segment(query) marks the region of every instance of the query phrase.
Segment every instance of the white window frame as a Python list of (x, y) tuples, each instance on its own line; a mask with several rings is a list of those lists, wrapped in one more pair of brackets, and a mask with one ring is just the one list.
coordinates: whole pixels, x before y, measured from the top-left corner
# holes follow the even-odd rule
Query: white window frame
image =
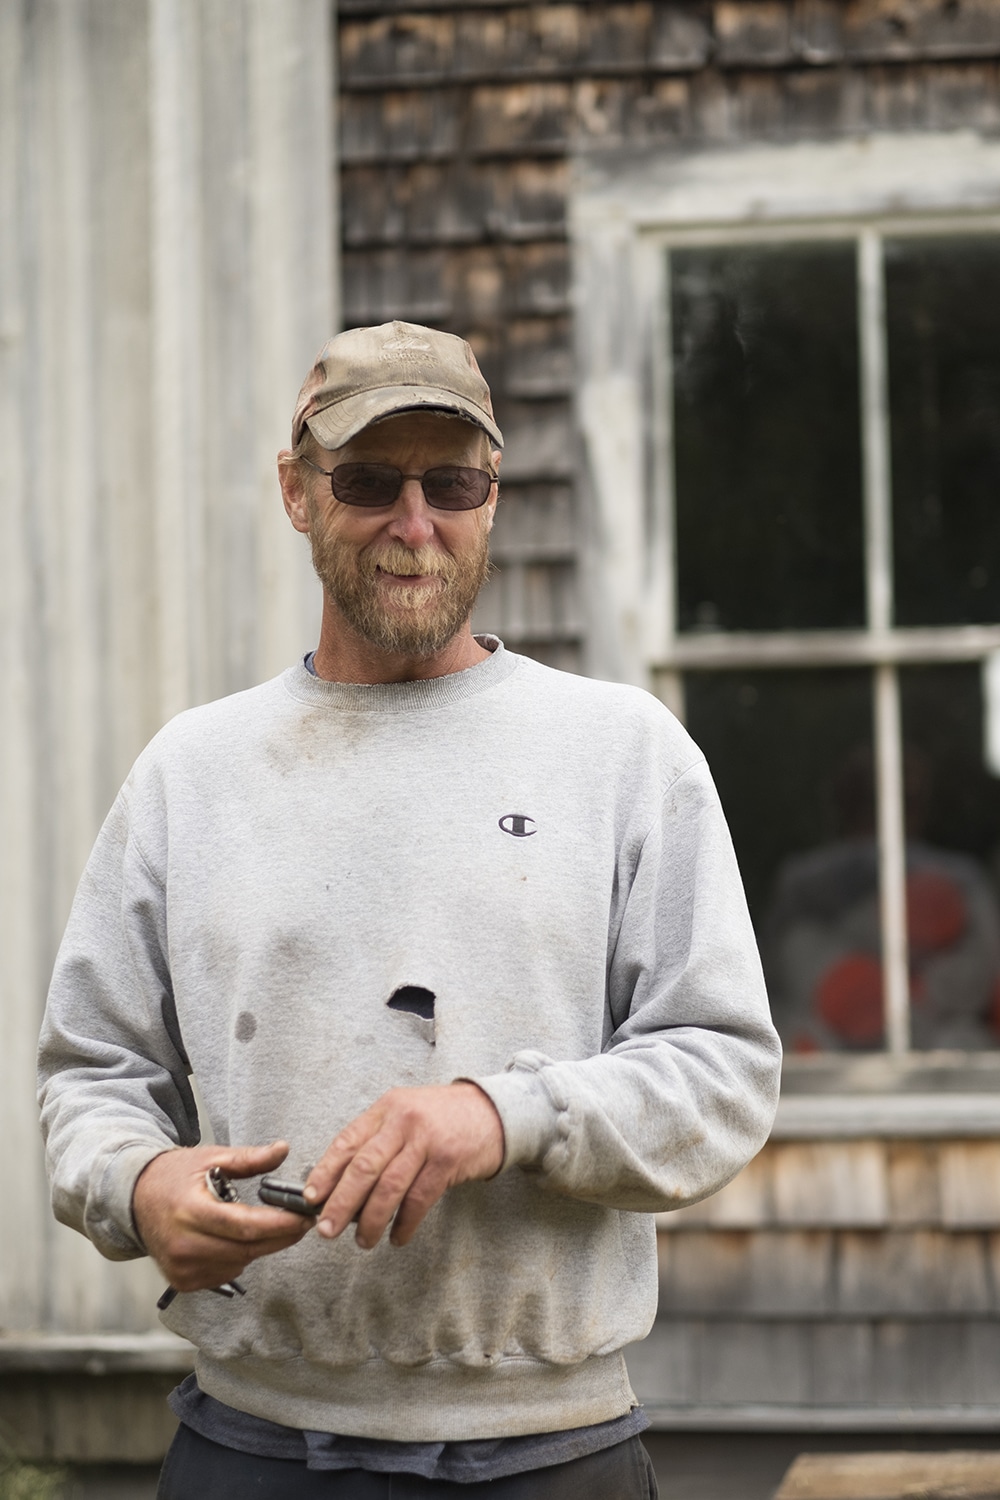
[[(873, 708), (887, 1053), (902, 1064), (910, 1057), (902, 758), (898, 669), (904, 663), (984, 661), (1000, 649), (1000, 625), (911, 628), (893, 627), (890, 451), (882, 246), (886, 237), (1000, 234), (1000, 144), (962, 131), (743, 148), (581, 164), (571, 202), (582, 479), (593, 522), (587, 555), (591, 672), (648, 686), (683, 718), (682, 670), (689, 669), (868, 665), (873, 668)], [(856, 242), (858, 249), (858, 299), (867, 624), (859, 630), (677, 634), (668, 251), (677, 247), (810, 241)]]

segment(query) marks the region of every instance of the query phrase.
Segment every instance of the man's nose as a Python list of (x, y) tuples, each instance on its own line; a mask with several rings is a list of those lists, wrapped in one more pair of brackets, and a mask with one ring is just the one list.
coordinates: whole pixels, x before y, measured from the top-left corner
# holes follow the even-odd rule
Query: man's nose
[(416, 549), (430, 541), (434, 534), (434, 520), (419, 480), (409, 478), (404, 480), (387, 528), (390, 535), (412, 549)]

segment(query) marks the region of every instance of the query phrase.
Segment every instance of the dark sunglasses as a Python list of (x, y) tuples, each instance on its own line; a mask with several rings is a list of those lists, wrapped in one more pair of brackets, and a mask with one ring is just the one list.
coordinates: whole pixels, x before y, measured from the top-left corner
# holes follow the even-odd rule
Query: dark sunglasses
[(421, 474), (404, 474), (396, 467), (385, 464), (362, 462), (343, 464), (330, 471), (321, 468), (303, 455), (303, 461), (316, 471), (330, 478), (333, 496), (341, 502), (353, 506), (377, 508), (393, 504), (400, 494), (404, 481), (412, 478), (420, 481), (426, 501), (431, 507), (449, 511), (464, 511), (481, 507), (486, 501), (496, 476), (482, 469), (451, 466), (434, 467)]

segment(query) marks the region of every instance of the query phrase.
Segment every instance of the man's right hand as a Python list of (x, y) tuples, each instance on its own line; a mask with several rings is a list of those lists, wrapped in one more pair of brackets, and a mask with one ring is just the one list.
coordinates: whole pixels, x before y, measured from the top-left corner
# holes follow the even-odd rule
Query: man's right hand
[(312, 1226), (313, 1221), (277, 1208), (220, 1202), (208, 1187), (204, 1176), (210, 1167), (220, 1166), (229, 1178), (245, 1178), (273, 1171), (288, 1155), (287, 1143), (277, 1142), (269, 1146), (237, 1148), (202, 1146), (168, 1150), (151, 1160), (139, 1176), (133, 1193), (133, 1216), (140, 1238), (172, 1287), (183, 1292), (215, 1287), (238, 1276), (252, 1260), (294, 1246)]

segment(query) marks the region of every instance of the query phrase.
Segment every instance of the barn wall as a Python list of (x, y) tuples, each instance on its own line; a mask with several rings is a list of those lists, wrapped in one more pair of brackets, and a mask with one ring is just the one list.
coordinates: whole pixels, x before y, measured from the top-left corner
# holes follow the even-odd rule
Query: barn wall
[[(35, 1049), (48, 976), (82, 864), (132, 758), (172, 713), (271, 676), (315, 639), (319, 600), (306, 549), (283, 515), (274, 467), (303, 373), (335, 320), (331, 10), (324, 0), (13, 0), (0, 6), (0, 674), (0, 1133), (4, 1142), (4, 1210), (0, 1223), (0, 1371), (128, 1362), (128, 1339), (154, 1327), (158, 1277), (149, 1261), (111, 1267), (83, 1238), (52, 1221), (42, 1163), (33, 1083)], [(28, 1390), (18, 1379), (0, 1390), (0, 1429), (14, 1388)], [(92, 1338), (112, 1336), (113, 1348), (94, 1354)]]
[(633, 1380), (658, 1426), (675, 1428), (897, 1430), (994, 1430), (1000, 1408), (1000, 1142), (986, 1139), (913, 1137), (826, 1141), (774, 1140), (734, 1182), (708, 1201), (659, 1219), (660, 1306), (654, 1333), (629, 1356)]
[[(493, 0), (340, 0), (342, 250), (345, 324), (400, 318), (439, 324), (471, 339), (493, 388), (508, 443), (495, 551), (498, 570), (479, 617), (515, 647), (562, 666), (586, 671), (611, 658), (596, 638), (602, 605), (584, 597), (589, 516), (575, 455), (573, 325), (588, 309), (572, 305), (567, 207), (596, 159), (641, 171), (643, 155), (896, 132), (1000, 131), (1000, 6), (993, 0), (742, 0), (738, 3), (497, 3)], [(994, 1428), (1000, 1409), (999, 1205), (983, 1185), (997, 1181), (1000, 1147), (995, 1139), (892, 1138), (892, 1129), (847, 1141), (833, 1128), (828, 1138), (774, 1140), (751, 1168), (706, 1205), (660, 1220), (661, 1307), (652, 1335), (629, 1353), (633, 1380), (658, 1425), (670, 1428)]]
[(508, 443), (501, 514), (495, 532), (497, 573), (481, 606), (480, 623), (500, 630), (509, 644), (558, 665), (585, 670), (592, 662), (579, 559), (586, 518), (576, 479), (573, 415), (572, 318), (566, 209), (576, 161), (594, 154), (703, 147), (892, 131), (1000, 128), (1000, 12), (994, 0), (908, 0), (896, 6), (877, 0), (742, 0), (738, 3), (466, 3), (455, 0), (343, 0), (339, 7), (343, 288), (345, 325), (399, 318), (438, 324), (471, 339), (493, 388)]

